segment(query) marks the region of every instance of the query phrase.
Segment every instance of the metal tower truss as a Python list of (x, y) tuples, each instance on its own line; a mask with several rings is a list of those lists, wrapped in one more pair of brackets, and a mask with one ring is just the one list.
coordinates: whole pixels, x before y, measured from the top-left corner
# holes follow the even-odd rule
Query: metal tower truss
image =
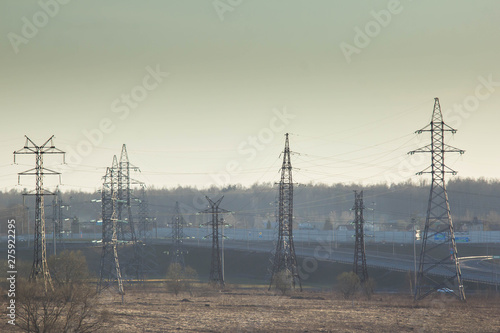
[(220, 239), (222, 235), (219, 231), (219, 226), (224, 223), (223, 219), (219, 219), (219, 214), (226, 213), (230, 213), (227, 210), (219, 208), (219, 206), (224, 197), (223, 195), (219, 200), (215, 201), (211, 200), (208, 196), (205, 196), (209, 204), (209, 208), (199, 213), (206, 213), (211, 214), (212, 218), (206, 225), (212, 225), (212, 233), (205, 237), (212, 237), (212, 247), (211, 266), (210, 270), (209, 283), (220, 288), (224, 288), (225, 283), (224, 279), (224, 275), (222, 258), (222, 254), (220, 244)]
[(146, 194), (145, 187), (144, 183), (141, 187), (140, 196), (139, 198), (135, 198), (135, 202), (137, 202), (138, 209), (137, 228), (137, 236), (138, 240), (142, 240), (143, 243), (149, 243), (153, 237), (153, 220), (149, 216), (149, 209)]
[(368, 274), (366, 262), (365, 246), (364, 237), (364, 221), (363, 212), (364, 208), (363, 199), (363, 190), (358, 195), (358, 191), (354, 191), (355, 197), (355, 203), (353, 209), (355, 213), (355, 218), (354, 222), (355, 228), (355, 243), (354, 260), (353, 271), (359, 278), (362, 285), (368, 278)]
[(33, 154), (36, 158), (35, 168), (22, 172), (18, 174), (18, 182), (20, 182), (20, 177), (26, 175), (34, 175), (36, 179), (36, 187), (34, 192), (23, 194), (26, 195), (35, 195), (35, 212), (34, 245), (34, 250), (33, 263), (29, 279), (34, 280), (42, 278), (44, 282), (45, 290), (49, 286), (53, 288), (51, 279), (46, 259), (45, 219), (44, 204), (44, 196), (54, 194), (44, 189), (43, 184), (43, 177), (46, 175), (60, 175), (60, 173), (43, 167), (43, 156), (49, 154), (62, 154), (64, 164), (64, 152), (54, 146), (52, 136), (40, 146), (35, 144), (31, 139), (25, 136), (26, 140), (23, 148), (14, 152), (14, 164), (16, 161), (16, 155), (27, 154)]
[(184, 256), (187, 252), (184, 247), (184, 242), (185, 236), (183, 230), (184, 225), (186, 224), (180, 210), (179, 204), (180, 203), (176, 202), (174, 213), (172, 220), (172, 234), (171, 236), (172, 240), (171, 263), (175, 263), (180, 264), (184, 271), (185, 265)]
[(140, 260), (138, 267), (139, 280), (143, 281), (148, 276), (156, 276), (159, 272), (159, 264), (155, 249), (153, 245), (152, 228), (152, 221), (154, 220), (149, 217), (149, 212), (147, 199), (146, 195), (145, 186), (142, 184), (139, 198), (134, 198), (133, 202), (136, 202), (138, 207), (137, 223), (135, 224), (137, 232), (137, 244), (138, 256)]
[(445, 153), (464, 153), (464, 151), (445, 144), (445, 132), (456, 133), (456, 130), (444, 123), (438, 98), (435, 98), (434, 108), (431, 123), (415, 133), (431, 132), (431, 144), (411, 152), (408, 154), (421, 153), (431, 153), (431, 166), (418, 174), (428, 173), (432, 174), (432, 179), (426, 219), (422, 240), (420, 259), (414, 297), (416, 301), (442, 288), (449, 288), (462, 301), (466, 300), (458, 257), (450, 208), (445, 183), (445, 173), (457, 174), (445, 165)]
[(122, 296), (123, 303), (124, 291), (118, 256), (117, 245), (117, 203), (118, 199), (117, 188), (117, 160), (115, 155), (113, 158), (113, 167), (107, 168), (101, 192), (102, 222), (102, 249), (100, 267), (100, 277), (97, 289), (99, 293), (115, 284), (117, 292)]
[(291, 284), (294, 290), (297, 282), (302, 292), (301, 279), (299, 275), (298, 268), (293, 239), (293, 193), (292, 170), (290, 155), (288, 132), (286, 135), (285, 146), (283, 154), (283, 162), (281, 170), (281, 180), (279, 184), (278, 217), (277, 216), (278, 234), (275, 250), (273, 254), (270, 283), (269, 290), (270, 290), (278, 273), (285, 272), (291, 279)]
[(53, 243), (53, 251), (55, 256), (57, 254), (56, 250), (58, 246), (63, 248), (64, 244), (62, 239), (63, 235), (63, 224), (66, 217), (63, 212), (64, 207), (67, 209), (71, 206), (65, 205), (62, 199), (61, 193), (59, 189), (57, 188), (53, 195), (52, 208), (53, 235), (54, 236)]
[(116, 164), (117, 186), (117, 238), (121, 245), (130, 245), (132, 253), (127, 254), (127, 260), (122, 262), (122, 267), (124, 275), (133, 277), (138, 280), (143, 280), (144, 276), (143, 271), (143, 262), (141, 258), (142, 249), (140, 249), (141, 245), (137, 242), (136, 233), (135, 219), (132, 202), (134, 202), (132, 185), (143, 185), (143, 183), (133, 180), (130, 175), (131, 171), (139, 171), (139, 168), (132, 165), (129, 161), (126, 145), (123, 143), (119, 162)]
[(126, 146), (127, 145), (123, 144), (119, 162), (118, 165), (118, 196), (117, 207), (118, 229), (118, 239), (124, 241), (136, 242), (136, 235), (134, 223), (134, 217), (132, 213), (132, 207), (131, 203), (132, 193), (131, 185), (136, 184), (142, 185), (142, 183), (132, 180), (130, 176), (130, 171), (139, 171), (139, 168), (131, 165), (129, 161)]

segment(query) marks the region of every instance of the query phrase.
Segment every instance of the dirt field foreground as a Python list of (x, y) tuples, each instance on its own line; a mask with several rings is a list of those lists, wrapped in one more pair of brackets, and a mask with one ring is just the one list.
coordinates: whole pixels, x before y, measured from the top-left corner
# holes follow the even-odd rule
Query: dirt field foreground
[[(101, 296), (100, 305), (102, 311), (108, 311), (110, 320), (102, 331), (107, 333), (122, 332), (500, 332), (500, 297), (470, 296), (467, 303), (463, 304), (451, 297), (443, 295), (436, 295), (414, 304), (410, 296), (400, 295), (374, 294), (370, 300), (360, 296), (354, 300), (345, 300), (338, 294), (330, 292), (294, 292), (284, 296), (262, 289), (249, 289), (229, 287), (223, 292), (209, 290), (197, 291), (176, 295), (166, 292), (165, 288), (158, 287), (147, 290), (128, 290), (123, 305), (119, 295), (108, 293)], [(0, 330), (11, 329), (2, 322)]]

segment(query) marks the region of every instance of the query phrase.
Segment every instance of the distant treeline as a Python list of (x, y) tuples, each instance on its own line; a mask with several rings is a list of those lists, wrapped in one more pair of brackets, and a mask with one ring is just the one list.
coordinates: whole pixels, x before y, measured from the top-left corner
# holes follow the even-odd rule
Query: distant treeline
[[(353, 217), (351, 209), (354, 202), (354, 190), (364, 190), (365, 220), (368, 223), (374, 222), (381, 229), (403, 230), (408, 228), (411, 218), (420, 223), (424, 222), (427, 208), (430, 185), (425, 182), (414, 184), (410, 182), (390, 185), (384, 184), (363, 186), (339, 184), (329, 185), (322, 184), (298, 185), (294, 187), (294, 215), (296, 223), (310, 223), (316, 228), (329, 228), (351, 223)], [(226, 222), (235, 227), (270, 227), (274, 224), (277, 198), (277, 186), (272, 184), (256, 184), (249, 187), (238, 185), (232, 185), (220, 188), (214, 187), (202, 190), (190, 187), (162, 188), (150, 187), (146, 192), (150, 216), (156, 218), (157, 226), (163, 226), (170, 223), (175, 202), (179, 202), (187, 223), (197, 226), (207, 221), (209, 216), (197, 213), (208, 208), (205, 196), (216, 199), (224, 195), (220, 207), (233, 213), (224, 215)], [(480, 221), (484, 230), (500, 230), (500, 181), (494, 180), (454, 178), (448, 182), (447, 186), (452, 215), (457, 226), (466, 222)], [(100, 219), (101, 205), (94, 199), (100, 199), (100, 193), (92, 193), (72, 191), (62, 193), (63, 204), (70, 206), (62, 211), (67, 220), (76, 217), (82, 223)], [(8, 192), (0, 192), (0, 206), (3, 221), (12, 216), (26, 220), (28, 214), (33, 221), (34, 202), (32, 196), (26, 198), (27, 209), (22, 208), (22, 196), (20, 191), (12, 190)], [(52, 196), (45, 196), (45, 214), (49, 231), (52, 213)], [(7, 222), (1, 224), (3, 233)], [(132, 195), (139, 197), (139, 190)]]

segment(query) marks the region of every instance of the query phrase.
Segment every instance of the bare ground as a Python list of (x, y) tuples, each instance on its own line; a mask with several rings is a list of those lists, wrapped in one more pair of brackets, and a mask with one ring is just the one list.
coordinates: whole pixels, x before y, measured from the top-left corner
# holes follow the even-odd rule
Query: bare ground
[[(247, 289), (232, 287), (223, 292), (208, 290), (200, 290), (176, 296), (166, 292), (164, 288), (158, 287), (145, 290), (128, 290), (123, 305), (120, 296), (111, 293), (103, 294), (100, 301), (100, 309), (109, 312), (109, 321), (103, 331), (107, 333), (124, 332), (500, 332), (500, 301), (499, 297), (471, 296), (465, 305), (450, 296), (436, 295), (415, 304), (408, 295), (386, 295), (376, 294), (369, 300), (362, 297), (355, 300), (343, 300), (340, 295), (330, 292), (316, 292), (310, 291), (296, 292), (283, 296), (261, 289)], [(0, 326), (0, 331), (12, 331), (5, 319)]]

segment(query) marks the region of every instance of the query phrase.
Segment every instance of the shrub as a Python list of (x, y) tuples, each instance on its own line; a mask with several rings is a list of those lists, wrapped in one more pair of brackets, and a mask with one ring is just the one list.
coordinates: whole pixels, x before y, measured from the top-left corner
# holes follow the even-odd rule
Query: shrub
[(353, 272), (342, 272), (337, 278), (338, 286), (344, 298), (347, 299), (351, 298), (356, 293), (360, 286), (360, 280), (358, 276)]
[(166, 280), (166, 285), (168, 290), (178, 295), (179, 292), (184, 291), (191, 291), (191, 286), (192, 280), (196, 279), (197, 275), (196, 271), (192, 268), (188, 266), (188, 267), (183, 268), (181, 264), (177, 263), (171, 263), (167, 271)]
[(74, 252), (65, 250), (56, 257), (52, 256), (48, 261), (53, 279), (54, 289), (50, 288), (46, 289), (42, 279), (31, 281), (24, 279), (18, 281), (17, 295), (19, 302), (17, 325), (23, 330), (30, 332), (94, 332), (101, 329), (106, 319), (106, 312), (99, 312), (97, 308), (97, 295), (94, 287), (89, 286), (89, 274), (86, 261), (81, 251)]
[(28, 282), (30, 281), (23, 279), (18, 281), (18, 289), (17, 297), (19, 306), (17, 312), (17, 325), (23, 330), (27, 332), (83, 332), (87, 333), (99, 331), (103, 326), (107, 319), (107, 312), (98, 311), (97, 304), (97, 295), (95, 289), (87, 284), (76, 284), (71, 286), (67, 285), (63, 287), (56, 285), (53, 291), (49, 288), (45, 289), (44, 284), (42, 280)]

